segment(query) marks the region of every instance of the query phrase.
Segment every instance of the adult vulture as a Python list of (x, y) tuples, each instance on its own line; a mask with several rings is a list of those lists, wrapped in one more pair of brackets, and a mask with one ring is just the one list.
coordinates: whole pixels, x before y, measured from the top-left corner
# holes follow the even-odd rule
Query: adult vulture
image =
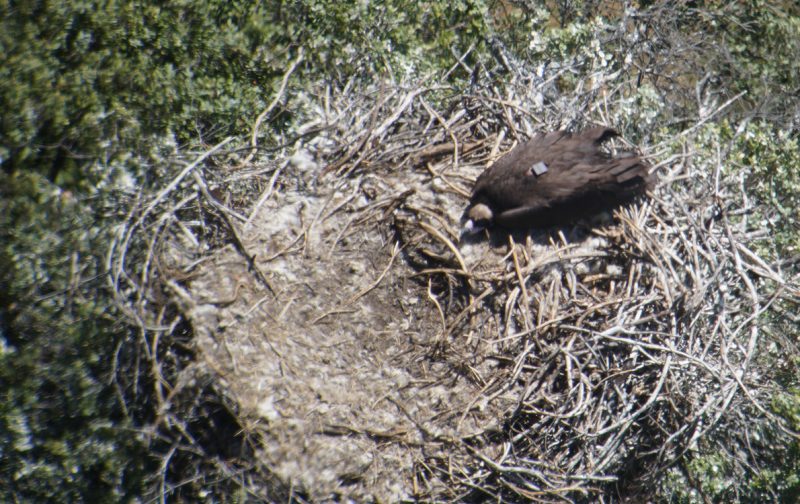
[(613, 157), (600, 149), (603, 142), (619, 134), (609, 127), (595, 127), (576, 133), (561, 131), (538, 134), (512, 150), (483, 172), (476, 181), (468, 207), (464, 213), (465, 231), (472, 234), (490, 226), (509, 228), (546, 227), (565, 224), (612, 209), (630, 201), (643, 194), (654, 185), (655, 177), (648, 173), (649, 166), (636, 154), (629, 151)]

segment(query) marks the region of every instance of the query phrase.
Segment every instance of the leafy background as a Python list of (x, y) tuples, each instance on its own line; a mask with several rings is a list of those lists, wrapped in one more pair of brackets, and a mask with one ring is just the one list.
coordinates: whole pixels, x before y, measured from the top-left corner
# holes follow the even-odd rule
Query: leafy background
[[(467, 90), (473, 76), (464, 68), (482, 68), (502, 80), (504, 50), (532, 66), (570, 60), (575, 66), (557, 84), (564, 93), (574, 88), (577, 76), (600, 69), (612, 74), (625, 58), (625, 47), (605, 47), (609, 19), (618, 18), (627, 8), (618, 2), (404, 1), (176, 1), (4, 1), (0, 2), (0, 193), (0, 499), (10, 502), (122, 502), (168, 494), (187, 501), (247, 501), (242, 485), (213, 462), (222, 452), (203, 436), (216, 431), (235, 439), (231, 408), (208, 383), (184, 408), (200, 449), (175, 452), (176, 440), (185, 435), (159, 423), (148, 378), (140, 371), (143, 360), (141, 338), (105, 281), (107, 245), (126, 214), (131, 195), (168, 177), (182, 153), (212, 145), (228, 135), (248, 136), (255, 117), (277, 94), (284, 71), (303, 54), (294, 85), (325, 80), (334, 83), (435, 72)], [(669, 141), (698, 110), (697, 90), (708, 85), (721, 101), (741, 95), (734, 106), (706, 121), (698, 148), (712, 160), (720, 147), (731, 153), (727, 170), (741, 174), (753, 198), (768, 203), (773, 212), (760, 218), (770, 235), (759, 246), (771, 259), (791, 264), (799, 252), (800, 118), (800, 10), (795, 3), (751, 0), (742, 2), (642, 2), (629, 8), (635, 19), (662, 19), (660, 24), (642, 22), (643, 37), (631, 44), (648, 44), (647, 30), (661, 30), (647, 68), (661, 68), (671, 79), (643, 72), (631, 92), (629, 131), (636, 141)], [(699, 447), (652, 492), (655, 500), (686, 502), (796, 500), (800, 495), (800, 457), (796, 440), (767, 430), (757, 451), (760, 468), (734, 468), (726, 454)], [(775, 351), (762, 356), (780, 370), (772, 411), (800, 427), (797, 354)], [(763, 319), (764, 331), (786, 348), (796, 348), (798, 333), (793, 307), (776, 307)], [(281, 105), (260, 134), (260, 146), (276, 146), (281, 132), (293, 131), (304, 118)], [(189, 333), (160, 347), (176, 369), (192, 358)], [(657, 124), (658, 138), (634, 138), (652, 131)]]

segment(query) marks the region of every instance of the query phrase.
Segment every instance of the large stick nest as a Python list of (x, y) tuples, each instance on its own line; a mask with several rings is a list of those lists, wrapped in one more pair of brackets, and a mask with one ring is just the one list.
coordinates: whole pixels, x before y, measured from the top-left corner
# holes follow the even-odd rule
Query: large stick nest
[[(159, 214), (149, 269), (191, 324), (200, 362), (238, 406), (242, 425), (254, 448), (254, 459), (269, 483), (261, 497), (321, 501), (333, 498), (388, 501), (411, 498), (451, 501), (485, 497), (550, 501), (592, 498), (611, 489), (628, 496), (722, 427), (740, 436), (723, 440), (735, 452), (770, 414), (765, 404), (770, 394), (760, 361), (760, 318), (772, 303), (798, 293), (777, 266), (764, 262), (750, 244), (760, 236), (748, 219), (752, 208), (739, 177), (728, 176), (722, 166), (694, 156), (691, 128), (683, 136), (681, 153), (642, 144), (662, 181), (649, 199), (618, 211), (614, 217), (577, 226), (510, 235), (497, 232), (485, 241), (459, 243), (459, 220), (474, 179), (484, 168), (532, 132), (576, 126), (585, 121), (560, 109), (532, 111), (531, 85), (508, 86), (501, 97), (486, 89), (441, 99), (448, 89), (384, 84), (377, 88), (320, 89), (319, 98), (297, 96), (292, 103), (309, 117), (291, 148), (267, 155), (190, 166), (144, 210)], [(230, 245), (209, 250), (210, 229), (219, 229)], [(203, 221), (180, 216), (194, 201), (207, 213)], [(452, 104), (439, 110), (433, 102)]]

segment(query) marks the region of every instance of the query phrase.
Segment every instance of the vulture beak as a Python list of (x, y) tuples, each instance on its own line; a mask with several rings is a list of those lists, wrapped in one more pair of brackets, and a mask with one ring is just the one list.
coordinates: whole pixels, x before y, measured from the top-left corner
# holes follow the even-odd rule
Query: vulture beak
[(484, 227), (476, 225), (472, 219), (467, 220), (462, 229), (463, 233), (467, 235), (473, 235), (478, 233), (484, 229)]

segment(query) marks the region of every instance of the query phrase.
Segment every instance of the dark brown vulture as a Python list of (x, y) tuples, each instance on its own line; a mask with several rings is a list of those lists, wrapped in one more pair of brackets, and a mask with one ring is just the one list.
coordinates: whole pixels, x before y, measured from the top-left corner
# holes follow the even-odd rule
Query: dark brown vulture
[(635, 154), (629, 152), (613, 157), (599, 148), (604, 141), (619, 134), (614, 130), (606, 127), (596, 127), (577, 133), (560, 131), (536, 135), (525, 143), (518, 146), (484, 171), (476, 181), (468, 208), (464, 214), (466, 232), (473, 233), (494, 225), (509, 228), (544, 227), (565, 224), (609, 210), (632, 200), (654, 186), (655, 177), (648, 173), (648, 165)]

